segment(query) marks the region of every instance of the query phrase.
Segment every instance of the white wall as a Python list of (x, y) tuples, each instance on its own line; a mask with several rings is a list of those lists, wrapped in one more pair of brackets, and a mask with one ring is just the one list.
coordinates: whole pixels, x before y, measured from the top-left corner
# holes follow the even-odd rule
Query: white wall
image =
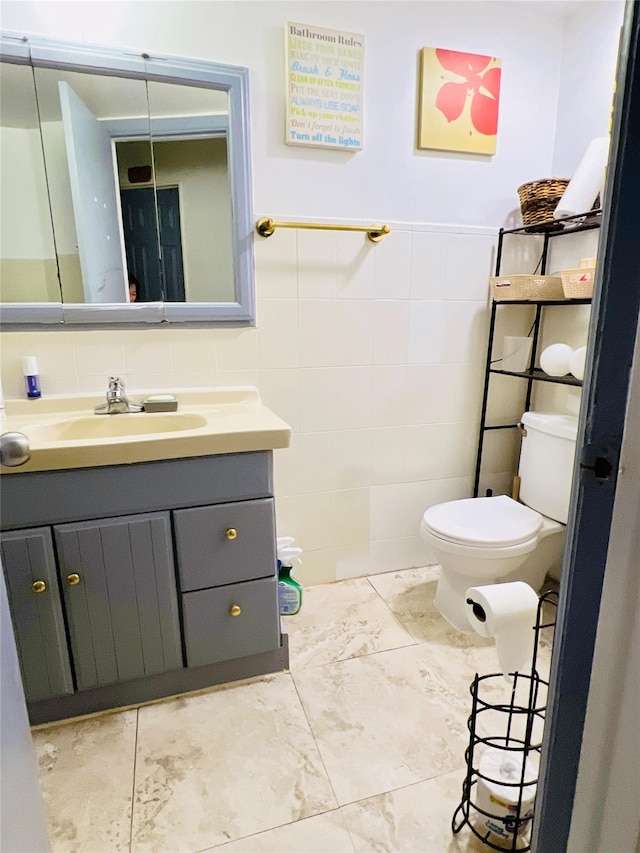
[[(349, 2), (337, 3), (315, 2), (163, 2), (160, 15), (156, 3), (145, 1), (130, 3), (18, 3), (10, 1), (3, 4), (3, 28), (215, 60), (250, 68), (255, 213), (325, 217), (429, 221), (498, 226), (517, 203), (515, 188), (526, 181), (548, 175), (552, 163), (563, 25), (528, 4), (505, 2)], [(364, 150), (355, 153), (296, 148), (284, 145), (284, 26), (290, 20), (365, 34)], [(503, 69), (498, 147), (495, 157), (416, 151), (418, 51), (428, 45), (501, 56)]]
[(619, 37), (624, 11), (624, 0), (594, 0), (582, 5), (568, 16), (565, 22), (555, 144), (553, 156), (553, 175), (560, 177), (572, 177), (591, 139), (609, 134)]
[[(516, 187), (523, 181), (551, 174), (562, 46), (562, 23), (540, 15), (540, 5), (552, 10), (556, 4), (388, 2), (368, 3), (163, 3), (161, 16), (155, 3), (112, 4), (100, 15), (95, 4), (7, 3), (3, 6), (3, 27), (62, 37), (114, 43), (250, 66), (255, 214), (343, 222), (351, 218), (389, 221), (394, 231), (376, 246), (362, 235), (282, 230), (267, 240), (256, 237), (258, 329), (220, 330), (167, 328), (129, 331), (6, 333), (2, 339), (2, 374), (6, 396), (21, 394), (19, 357), (27, 352), (38, 355), (44, 394), (85, 391), (103, 395), (108, 374), (122, 374), (129, 388), (175, 390), (191, 385), (248, 383), (258, 385), (265, 402), (294, 427), (292, 448), (276, 452), (278, 533), (294, 535), (305, 550), (303, 582), (310, 583), (427, 563), (431, 558), (417, 531), (423, 509), (437, 501), (470, 495), (488, 321), (487, 296), (496, 230), (517, 205)], [(295, 148), (284, 145), (283, 30), (288, 20), (365, 33), (365, 148), (360, 154)], [(498, 152), (494, 158), (419, 152), (415, 148), (418, 50), (428, 44), (501, 55), (504, 70)], [(507, 486), (515, 450), (508, 437), (493, 436), (487, 450), (488, 485)], [(506, 378), (492, 403), (496, 416), (517, 417), (519, 401), (505, 398)], [(512, 334), (526, 334), (530, 321), (519, 313)]]

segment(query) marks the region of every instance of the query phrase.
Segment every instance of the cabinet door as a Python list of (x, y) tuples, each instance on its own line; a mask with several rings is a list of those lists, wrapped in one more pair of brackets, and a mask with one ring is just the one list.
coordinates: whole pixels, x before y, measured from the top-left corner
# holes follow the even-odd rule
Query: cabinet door
[(276, 568), (274, 503), (272, 498), (264, 498), (174, 511), (176, 545), (181, 591), (190, 591), (257, 578), (275, 576)]
[(68, 616), (72, 655), (79, 690), (179, 668), (182, 664), (181, 646), (169, 516), (167, 512), (55, 526), (54, 531), (59, 557), (59, 568)]
[(27, 701), (34, 701), (74, 692), (50, 529), (44, 527), (34, 529), (3, 533), (0, 539), (3, 566), (6, 578), (11, 612)]

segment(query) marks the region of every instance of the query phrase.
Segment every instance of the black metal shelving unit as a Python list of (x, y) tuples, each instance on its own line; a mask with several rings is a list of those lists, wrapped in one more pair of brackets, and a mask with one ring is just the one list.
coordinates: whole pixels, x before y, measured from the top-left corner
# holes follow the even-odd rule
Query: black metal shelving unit
[[(513, 429), (518, 428), (518, 423), (487, 425), (486, 418), (491, 376), (496, 374), (517, 377), (527, 382), (526, 397), (524, 411), (529, 411), (534, 383), (540, 381), (566, 385), (581, 386), (583, 382), (571, 376), (559, 377), (550, 376), (535, 366), (540, 332), (544, 307), (554, 307), (584, 305), (592, 303), (590, 298), (575, 298), (573, 299), (532, 299), (497, 301), (492, 299), (480, 424), (479, 428), (474, 486), (474, 498), (478, 496), (485, 433), (492, 430)], [(497, 311), (499, 307), (506, 307), (516, 305), (535, 306), (535, 315), (532, 328), (533, 341), (529, 369), (524, 372), (505, 371), (492, 366), (492, 355)], [(500, 276), (504, 236), (512, 234), (536, 235), (544, 237), (540, 265), (540, 275), (546, 274), (546, 270), (550, 240), (556, 237), (599, 228), (601, 223), (601, 208), (587, 213), (535, 225), (510, 229), (499, 229), (495, 276)]]

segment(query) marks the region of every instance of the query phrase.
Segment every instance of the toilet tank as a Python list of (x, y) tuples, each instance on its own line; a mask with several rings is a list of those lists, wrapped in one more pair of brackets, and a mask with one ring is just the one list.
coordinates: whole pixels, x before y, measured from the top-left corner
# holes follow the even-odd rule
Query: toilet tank
[(526, 435), (522, 438), (519, 473), (521, 479), (519, 497), (523, 503), (547, 517), (566, 524), (568, 515), (577, 435), (577, 418), (569, 415), (533, 412), (525, 412), (522, 417)]

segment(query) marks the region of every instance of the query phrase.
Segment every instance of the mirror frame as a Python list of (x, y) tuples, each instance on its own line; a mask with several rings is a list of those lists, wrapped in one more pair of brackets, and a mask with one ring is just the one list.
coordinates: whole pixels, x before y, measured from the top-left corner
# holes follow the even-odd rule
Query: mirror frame
[(22, 328), (60, 328), (147, 327), (151, 324), (206, 324), (210, 326), (255, 326), (255, 273), (249, 121), (249, 73), (247, 68), (179, 57), (55, 40), (27, 34), (0, 32), (0, 61), (23, 65), (209, 88), (227, 92), (229, 100), (229, 118), (227, 139), (229, 180), (232, 209), (233, 259), (236, 302), (188, 303), (165, 302), (145, 303), (66, 304), (62, 303), (0, 303), (0, 325), (4, 330)]

